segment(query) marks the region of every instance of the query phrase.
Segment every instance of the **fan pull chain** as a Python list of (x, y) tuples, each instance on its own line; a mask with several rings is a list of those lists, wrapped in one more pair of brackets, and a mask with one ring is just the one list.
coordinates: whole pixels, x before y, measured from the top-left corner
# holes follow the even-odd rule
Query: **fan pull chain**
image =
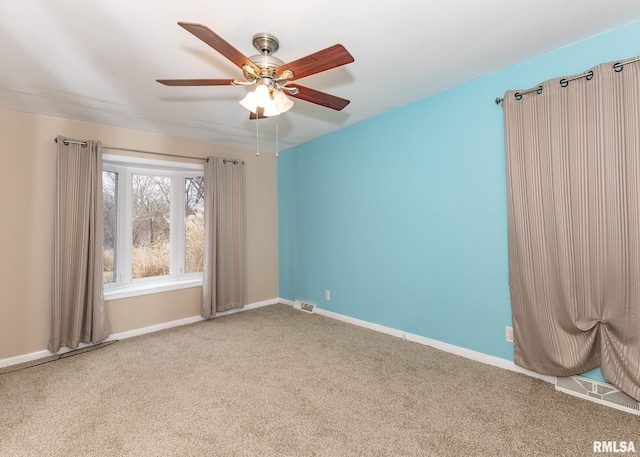
[(256, 156), (260, 156), (259, 145), (259, 119), (258, 110), (256, 107), (256, 152)]

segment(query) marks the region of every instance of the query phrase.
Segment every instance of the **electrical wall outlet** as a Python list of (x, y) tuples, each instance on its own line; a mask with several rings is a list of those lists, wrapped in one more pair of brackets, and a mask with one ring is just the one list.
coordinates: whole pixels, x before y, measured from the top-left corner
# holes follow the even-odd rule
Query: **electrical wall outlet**
[(506, 326), (505, 329), (506, 337), (506, 341), (512, 343), (514, 342), (513, 328), (509, 326)]
[(330, 290), (325, 290), (325, 300), (330, 301), (331, 298), (330, 294)]

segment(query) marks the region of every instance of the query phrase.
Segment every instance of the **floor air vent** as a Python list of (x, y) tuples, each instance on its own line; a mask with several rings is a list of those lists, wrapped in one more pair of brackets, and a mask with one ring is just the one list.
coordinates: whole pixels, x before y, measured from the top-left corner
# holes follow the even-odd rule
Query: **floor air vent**
[(640, 416), (640, 403), (621, 391), (609, 384), (578, 376), (573, 376), (569, 377), (558, 377), (556, 381), (556, 389), (563, 392), (576, 396), (589, 399), (598, 403), (635, 414)]
[(301, 300), (296, 300), (294, 303), (294, 308), (311, 313), (314, 311), (315, 305)]

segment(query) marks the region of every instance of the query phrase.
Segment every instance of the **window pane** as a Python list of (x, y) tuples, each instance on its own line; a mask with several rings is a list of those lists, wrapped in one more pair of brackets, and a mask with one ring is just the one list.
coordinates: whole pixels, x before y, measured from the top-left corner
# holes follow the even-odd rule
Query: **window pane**
[(102, 176), (103, 204), (103, 280), (104, 284), (113, 283), (116, 279), (116, 238), (117, 234), (116, 230), (117, 224), (117, 191), (118, 173), (109, 171), (103, 171)]
[(204, 244), (204, 179), (201, 175), (200, 177), (188, 178), (185, 179), (185, 247), (184, 272), (187, 273), (203, 272)]
[(170, 274), (170, 248), (171, 178), (164, 176), (132, 174), (132, 279), (166, 275)]

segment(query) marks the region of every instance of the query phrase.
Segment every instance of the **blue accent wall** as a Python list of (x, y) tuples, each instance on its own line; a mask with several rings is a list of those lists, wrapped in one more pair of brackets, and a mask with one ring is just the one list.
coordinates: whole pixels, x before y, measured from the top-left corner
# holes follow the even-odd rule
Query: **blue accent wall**
[[(342, 129), (281, 152), (278, 163), (279, 259), (279, 294), (282, 298), (307, 300), (324, 309), (513, 361), (513, 346), (505, 341), (505, 326), (511, 326), (511, 311), (508, 280), (506, 184), (502, 110), (493, 100), (509, 89), (528, 89), (547, 79), (579, 73), (604, 62), (640, 55), (640, 21), (482, 77)], [(324, 290), (331, 290), (331, 301), (325, 301)], [(603, 379), (597, 370), (588, 375)]]

